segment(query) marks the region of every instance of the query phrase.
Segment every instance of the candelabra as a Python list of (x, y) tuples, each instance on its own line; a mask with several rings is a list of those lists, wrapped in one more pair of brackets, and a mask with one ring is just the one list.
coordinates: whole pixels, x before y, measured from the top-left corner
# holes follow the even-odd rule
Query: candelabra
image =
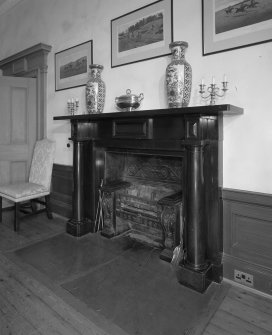
[(228, 89), (228, 83), (226, 79), (226, 76), (224, 76), (224, 79), (222, 83), (222, 90), (221, 88), (222, 93), (221, 94), (219, 93), (220, 89), (219, 88), (215, 83), (214, 78), (212, 78), (212, 84), (209, 85), (211, 86), (208, 86), (206, 91), (207, 95), (205, 95), (205, 85), (202, 80), (201, 84), (199, 85), (200, 87), (199, 93), (200, 93), (202, 98), (205, 99), (209, 99), (210, 97), (210, 105), (214, 105), (216, 101), (216, 97), (221, 97), (225, 96), (226, 92)]
[(75, 115), (76, 114), (79, 107), (79, 100), (77, 99), (72, 98), (71, 100), (69, 99), (68, 98), (67, 104), (68, 114), (73, 115)]

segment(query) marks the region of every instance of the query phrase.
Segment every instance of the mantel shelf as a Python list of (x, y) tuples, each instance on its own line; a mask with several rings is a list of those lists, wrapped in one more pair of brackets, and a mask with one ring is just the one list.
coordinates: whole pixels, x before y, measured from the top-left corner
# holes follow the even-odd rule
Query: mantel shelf
[(141, 110), (130, 112), (117, 112), (97, 114), (90, 114), (72, 115), (56, 116), (52, 119), (57, 120), (95, 120), (125, 118), (157, 117), (161, 116), (161, 117), (165, 116), (186, 115), (211, 116), (228, 115), (239, 115), (243, 114), (243, 108), (228, 104), (222, 104), (218, 105), (213, 105), (199, 106), (180, 108), (173, 108), (145, 110)]

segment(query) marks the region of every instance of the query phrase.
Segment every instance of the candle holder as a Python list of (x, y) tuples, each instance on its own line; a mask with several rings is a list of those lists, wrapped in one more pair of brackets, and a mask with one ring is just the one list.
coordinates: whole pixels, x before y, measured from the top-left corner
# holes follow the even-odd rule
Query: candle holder
[[(210, 99), (210, 105), (214, 105), (216, 101), (216, 97), (224, 97), (228, 88), (228, 83), (224, 78), (224, 81), (222, 83), (222, 90), (221, 88), (222, 93), (221, 94), (219, 93), (220, 91), (219, 87), (214, 83), (214, 79), (211, 85), (210, 83), (210, 86), (208, 86), (206, 91), (205, 90), (205, 86), (206, 86), (203, 82), (199, 85), (200, 87), (199, 93), (200, 93), (202, 98), (206, 100), (206, 99)], [(206, 95), (205, 96), (205, 91), (208, 94)]]
[(71, 115), (75, 115), (77, 113), (79, 106), (79, 100), (77, 99), (71, 99), (73, 100), (68, 99), (67, 104), (68, 114)]

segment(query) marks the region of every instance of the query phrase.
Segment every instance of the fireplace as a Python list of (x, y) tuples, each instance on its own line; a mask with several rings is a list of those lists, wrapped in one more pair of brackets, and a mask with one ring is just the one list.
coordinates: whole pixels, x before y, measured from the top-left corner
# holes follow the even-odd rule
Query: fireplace
[(173, 250), (180, 242), (180, 231), (182, 216), (182, 193), (183, 161), (182, 157), (117, 151), (106, 151), (105, 156), (105, 164), (104, 177), (102, 191), (103, 199), (104, 227), (102, 231), (102, 235), (111, 237), (126, 233), (130, 237), (142, 243), (147, 244), (162, 249), (161, 258), (170, 262), (173, 255)]
[(186, 251), (186, 257), (177, 267), (178, 282), (203, 293), (212, 281), (221, 282), (223, 271), (222, 255), (223, 251), (223, 235), (221, 199), (222, 175), (222, 161), (223, 119), (225, 115), (238, 115), (243, 113), (243, 109), (230, 105), (214, 105), (182, 108), (151, 110), (132, 112), (104, 113), (99, 115), (55, 116), (55, 120), (71, 120), (71, 138), (74, 142), (73, 153), (74, 188), (73, 199), (73, 216), (67, 223), (67, 233), (78, 237), (94, 231), (97, 204), (102, 179), (104, 180), (103, 191), (104, 197), (105, 227), (102, 233), (109, 237), (130, 230), (140, 238), (161, 245), (163, 250), (161, 257), (170, 261), (173, 248), (179, 243), (180, 227), (184, 224), (184, 240)]

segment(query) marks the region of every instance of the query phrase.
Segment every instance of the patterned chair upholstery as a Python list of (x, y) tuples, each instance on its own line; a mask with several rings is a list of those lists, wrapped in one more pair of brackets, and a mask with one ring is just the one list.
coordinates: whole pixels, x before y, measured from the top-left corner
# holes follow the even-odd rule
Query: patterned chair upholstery
[[(36, 214), (46, 210), (49, 219), (52, 219), (52, 213), (50, 207), (50, 191), (52, 171), (55, 149), (55, 142), (45, 139), (44, 139), (36, 142), (33, 155), (28, 182), (6, 185), (0, 186), (0, 222), (2, 222), (2, 197), (15, 203), (14, 230), (16, 232), (19, 228), (19, 220), (20, 204), (32, 200), (37, 199), (35, 201), (45, 206), (39, 210), (34, 210), (32, 214)], [(45, 201), (41, 201), (40, 198), (45, 198)]]

